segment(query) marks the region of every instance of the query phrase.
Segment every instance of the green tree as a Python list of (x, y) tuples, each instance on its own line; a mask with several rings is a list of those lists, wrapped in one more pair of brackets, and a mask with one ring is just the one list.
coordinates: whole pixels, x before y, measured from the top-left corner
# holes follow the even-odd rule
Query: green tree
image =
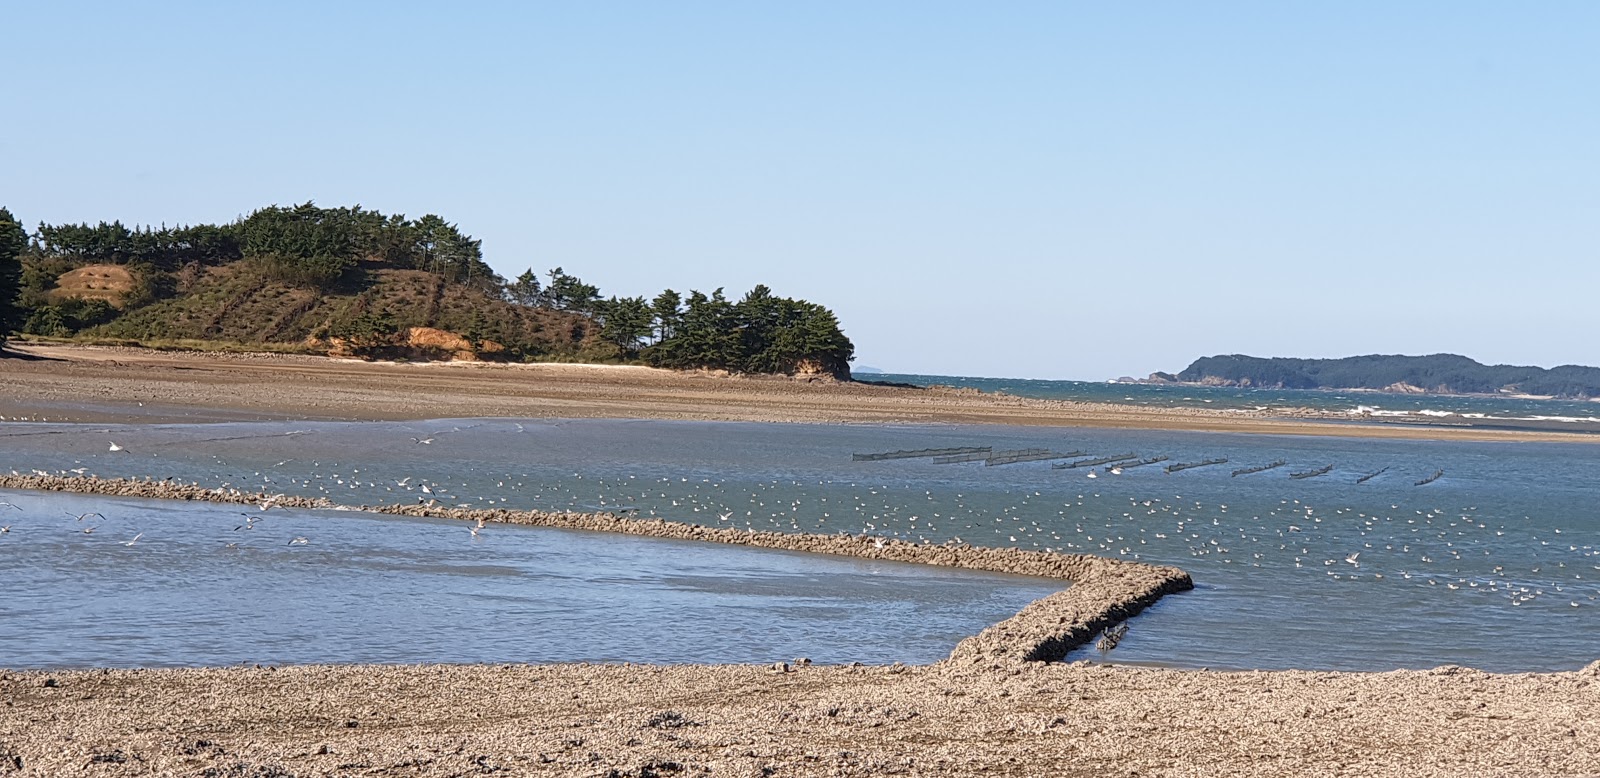
[(505, 291), (508, 299), (517, 304), (529, 307), (538, 306), (542, 298), (542, 286), (537, 276), (532, 270), (528, 269), (517, 277), (515, 281), (506, 285)]
[(19, 304), (21, 277), (21, 255), (27, 247), (27, 233), (7, 208), (0, 207), (0, 349), (4, 346), (8, 336), (22, 324), (23, 312)]
[(678, 292), (668, 288), (654, 298), (652, 305), (656, 321), (656, 342), (660, 343), (673, 337), (681, 321), (682, 315), (682, 299)]
[(583, 313), (591, 312), (594, 303), (600, 299), (598, 287), (584, 283), (578, 277), (567, 274), (562, 268), (558, 267), (547, 272), (550, 280), (544, 291), (543, 299), (548, 307), (558, 310), (565, 310)]
[(643, 297), (620, 298), (614, 297), (596, 302), (593, 306), (602, 326), (601, 337), (619, 348), (625, 356), (637, 355), (642, 345), (642, 340), (650, 334), (654, 317), (652, 307)]

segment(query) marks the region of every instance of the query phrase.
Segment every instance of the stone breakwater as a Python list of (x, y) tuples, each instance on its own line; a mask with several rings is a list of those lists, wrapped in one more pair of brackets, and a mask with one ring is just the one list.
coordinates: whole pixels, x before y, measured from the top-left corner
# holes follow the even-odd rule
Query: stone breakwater
[(161, 480), (11, 474), (0, 476), (0, 488), (223, 503), (316, 509), (356, 510), (393, 515), (491, 522), (717, 543), (1059, 579), (1072, 583), (1067, 589), (1029, 604), (1020, 613), (960, 642), (946, 662), (969, 665), (1002, 665), (1020, 662), (1058, 660), (1105, 629), (1135, 615), (1167, 594), (1193, 589), (1189, 575), (1178, 568), (1096, 556), (974, 546), (962, 543), (931, 544), (862, 535), (829, 535), (731, 529), (597, 513), (522, 511), (441, 507), (433, 505), (342, 506), (323, 498), (243, 492)]

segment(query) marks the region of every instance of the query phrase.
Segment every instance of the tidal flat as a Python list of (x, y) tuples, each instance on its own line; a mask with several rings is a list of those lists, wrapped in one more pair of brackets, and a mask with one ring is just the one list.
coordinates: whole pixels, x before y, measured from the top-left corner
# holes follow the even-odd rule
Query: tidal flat
[[(160, 484), (216, 497), (182, 504), (183, 521), (147, 520), (81, 534), (76, 517), (30, 512), (0, 544), (26, 536), (121, 565), (124, 552), (155, 551), (180, 526), (187, 543), (258, 514), (254, 531), (291, 533), (266, 561), (305, 551), (340, 557), (314, 529), (411, 523), (439, 536), (445, 566), (472, 552), (474, 517), (539, 517), (708, 540), (838, 544), (850, 566), (969, 556), (1066, 565), (1078, 580), (967, 636), (940, 662), (893, 665), (894, 645), (861, 666), (840, 654), (734, 664), (526, 664), (537, 656), (459, 665), (460, 658), (337, 657), (221, 667), (68, 669), (46, 662), (0, 673), (0, 770), (43, 775), (451, 775), (479, 772), (567, 775), (1064, 775), (1147, 774), (1582, 775), (1600, 772), (1600, 671), (1591, 642), (1595, 526), (1587, 512), (1591, 446), (1507, 437), (1365, 442), (1346, 436), (1218, 435), (1158, 428), (1083, 424), (1058, 429), (938, 423), (805, 424), (806, 388), (780, 390), (802, 411), (778, 425), (738, 423), (766, 384), (700, 377), (690, 390), (715, 397), (692, 407), (704, 422), (535, 420), (581, 404), (489, 379), (472, 391), (543, 409), (514, 419), (397, 419), (386, 425), (291, 420), (222, 390), (218, 373), (95, 364), (81, 378), (124, 371), (90, 392), (46, 385), (68, 374), (0, 375), (13, 386), (7, 416), (90, 421), (0, 424), (9, 501), (110, 500), (127, 515), (140, 499), (48, 491), (66, 483)], [(968, 444), (1167, 456), (1177, 464), (1226, 457), (1230, 463), (1166, 474), (1161, 467), (1056, 471), (1046, 462), (936, 465), (927, 461), (852, 463), (850, 453)], [(1104, 608), (1128, 580), (1082, 574), (1099, 566), (1112, 571), (1186, 570), (1197, 588), (1173, 595), (1149, 590), (1123, 644), (1103, 654), (1090, 647), (1098, 630), (1133, 615)], [(372, 391), (358, 364), (325, 374), (303, 411), (340, 409)], [(1326, 475), (1301, 481), (1271, 471), (1234, 478), (1230, 470), (1280, 458), (1297, 473), (1334, 465)], [(436, 560), (423, 553), (384, 573), (416, 582)], [(690, 414), (678, 388), (661, 399), (660, 414)], [(117, 587), (98, 592), (103, 618), (115, 618)], [(1035, 647), (1076, 648), (1044, 663)], [(7, 606), (9, 625), (29, 606), (20, 598)], [(276, 515), (308, 525), (268, 530)], [(62, 576), (92, 585), (95, 570)], [(222, 368), (245, 385), (247, 368)], [(633, 400), (650, 404), (648, 379)], [(456, 628), (493, 631), (496, 620)]]

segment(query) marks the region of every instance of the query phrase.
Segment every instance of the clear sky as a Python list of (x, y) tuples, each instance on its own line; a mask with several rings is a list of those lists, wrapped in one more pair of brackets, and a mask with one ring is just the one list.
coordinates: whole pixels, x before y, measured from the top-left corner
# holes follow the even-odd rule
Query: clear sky
[(903, 372), (1094, 380), (1182, 368), (1197, 356), (1221, 353), (1317, 357), (1372, 353), (1462, 353), (1487, 362), (1600, 365), (1595, 317), (1600, 260), (1600, 2), (1224, 3), (687, 2), (16, 3), (4, 10), (0, 65), (8, 87), (0, 116), (0, 201), (27, 224), (109, 220), (162, 224), (228, 221), (261, 205), (305, 202), (444, 216), (483, 241), (487, 261), (504, 275), (559, 266), (619, 296), (723, 287), (736, 297), (757, 283), (832, 307), (857, 347), (857, 364)]

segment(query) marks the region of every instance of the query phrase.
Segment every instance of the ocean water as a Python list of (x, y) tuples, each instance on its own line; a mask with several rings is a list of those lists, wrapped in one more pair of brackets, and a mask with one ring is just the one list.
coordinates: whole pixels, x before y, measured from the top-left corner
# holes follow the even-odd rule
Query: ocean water
[(1301, 408), (1357, 417), (1419, 421), (1490, 419), (1509, 421), (1567, 422), (1579, 428), (1600, 429), (1600, 405), (1593, 401), (1518, 398), (1514, 396), (1424, 395), (1323, 390), (1267, 389), (1097, 382), (987, 378), (887, 373), (858, 375), (859, 380), (903, 383), (918, 386), (945, 385), (1033, 398), (1118, 404), (1160, 408), (1170, 407), (1244, 411), (1278, 411)]
[[(1600, 519), (1596, 507), (1600, 447), (1586, 443), (1486, 443), (959, 425), (827, 425), (611, 420), (479, 420), (396, 423), (269, 422), (175, 425), (10, 424), (0, 428), (0, 469), (179, 479), (214, 486), (329, 497), (347, 505), (436, 500), (459, 506), (623, 511), (688, 523), (811, 532), (866, 532), (904, 538), (1087, 552), (1177, 565), (1192, 573), (1196, 590), (1168, 597), (1141, 615), (1107, 660), (1182, 667), (1380, 670), (1458, 664), (1505, 672), (1574, 669), (1600, 658)], [(1053, 469), (1050, 462), (938, 464), (928, 458), (853, 462), (854, 454), (958, 446), (1169, 457), (1164, 462), (1112, 472), (1103, 468)], [(323, 527), (350, 525), (341, 554), (403, 541), (418, 552), (452, 555), (467, 546), (464, 527), (418, 533), (349, 513), (315, 512)], [(54, 524), (37, 529), (70, 559), (80, 546), (66, 544), (82, 497), (26, 494)], [(977, 613), (962, 584), (907, 595), (927, 608), (937, 603)], [(0, 581), (13, 591), (39, 585), (10, 552), (0, 545)], [(51, 585), (105, 594), (92, 577), (62, 573)], [(1016, 609), (1014, 597), (961, 627), (970, 633)], [(663, 554), (630, 564), (667, 576), (676, 556)], [(684, 650), (669, 661), (736, 661), (734, 656)], [(1168, 474), (1163, 466), (1226, 458), (1227, 462)], [(223, 506), (216, 534), (231, 535), (237, 512)], [(633, 594), (648, 610), (660, 595), (648, 584)], [(464, 618), (452, 627), (493, 632), (493, 623)], [(872, 640), (894, 646), (903, 627), (887, 627)], [(1280, 460), (1284, 466), (1246, 476), (1231, 472)], [(938, 649), (902, 661), (938, 656), (956, 641), (947, 631)], [(341, 661), (364, 653), (334, 652), (305, 661)], [(950, 571), (931, 569), (928, 579), (943, 582)], [(153, 524), (140, 546), (159, 540)], [(740, 629), (762, 630), (761, 615)], [(714, 559), (699, 569), (715, 579)], [(1291, 479), (1329, 466), (1326, 475)], [(1090, 648), (1073, 658), (1099, 658)]]

